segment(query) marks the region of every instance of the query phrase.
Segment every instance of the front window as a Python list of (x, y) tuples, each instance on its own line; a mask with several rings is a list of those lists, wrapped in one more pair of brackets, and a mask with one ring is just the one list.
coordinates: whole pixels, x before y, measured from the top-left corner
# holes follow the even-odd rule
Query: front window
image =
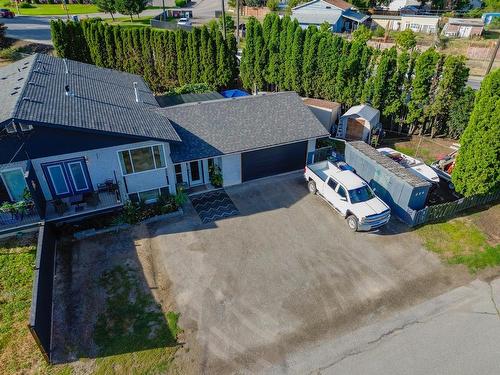
[(124, 175), (152, 170), (165, 167), (165, 158), (162, 145), (159, 145), (133, 149), (119, 152), (119, 156), (122, 169)]
[(371, 189), (366, 185), (357, 189), (349, 190), (349, 196), (352, 204), (357, 203), (358, 203), (367, 201), (374, 198), (375, 196)]

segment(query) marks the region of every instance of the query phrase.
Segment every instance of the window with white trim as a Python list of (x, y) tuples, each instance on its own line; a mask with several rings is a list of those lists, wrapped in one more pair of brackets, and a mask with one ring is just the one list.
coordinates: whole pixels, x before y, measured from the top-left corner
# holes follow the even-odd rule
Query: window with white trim
[(124, 175), (152, 170), (155, 169), (165, 168), (165, 158), (162, 144), (161, 145), (150, 146), (122, 151), (118, 152), (122, 170)]

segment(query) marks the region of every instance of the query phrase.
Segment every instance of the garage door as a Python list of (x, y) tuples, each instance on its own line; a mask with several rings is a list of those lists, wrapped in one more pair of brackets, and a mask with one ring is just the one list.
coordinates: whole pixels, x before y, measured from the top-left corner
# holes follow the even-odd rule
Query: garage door
[(303, 169), (306, 163), (307, 141), (301, 142), (254, 151), (248, 152), (242, 154), (242, 182), (246, 181), (301, 169)]

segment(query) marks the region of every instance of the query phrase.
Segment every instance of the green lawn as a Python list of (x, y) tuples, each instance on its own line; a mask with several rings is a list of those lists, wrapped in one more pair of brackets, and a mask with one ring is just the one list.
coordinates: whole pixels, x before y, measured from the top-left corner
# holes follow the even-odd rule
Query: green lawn
[[(19, 8), (20, 15), (66, 15), (66, 11), (61, 4), (33, 4), (34, 8)], [(68, 4), (68, 14), (85, 14), (98, 13), (99, 11), (96, 5), (90, 4)], [(11, 6), (10, 9), (18, 15), (16, 7)]]
[(105, 19), (105, 23), (106, 22), (112, 25), (119, 25), (123, 27), (141, 27), (150, 26), (150, 21), (153, 17), (149, 16), (139, 17), (135, 16), (131, 22), (130, 17), (115, 17), (115, 19)]
[[(418, 152), (417, 159), (423, 160), (426, 164), (430, 164), (435, 160), (434, 158), (429, 151), (424, 147), (420, 147), (419, 151)], [(395, 146), (395, 149), (400, 152), (409, 156), (415, 157), (416, 151), (416, 149), (412, 147), (399, 146)]]
[(471, 272), (476, 272), (487, 267), (496, 266), (500, 265), (500, 244), (493, 245), (487, 242), (487, 237), (472, 221), (467, 218), (458, 218), (442, 223), (428, 224), (416, 230), (417, 234), (422, 238), (427, 249), (440, 255), (441, 258), (451, 264), (463, 264), (467, 266)]
[(69, 368), (63, 366), (56, 369), (46, 364), (27, 327), (31, 303), (33, 275), (36, 249), (33, 241), (20, 245), (16, 239), (0, 242), (0, 374), (7, 374), (33, 373), (40, 374), (58, 374), (67, 373)]
[(96, 367), (95, 374), (121, 374), (125, 373), (148, 374), (157, 374), (164, 373), (171, 369), (175, 354), (178, 349), (177, 336), (181, 331), (177, 324), (179, 315), (173, 312), (164, 314), (151, 295), (145, 293), (138, 280), (135, 271), (117, 265), (117, 267), (101, 276), (99, 285), (107, 291), (107, 299), (105, 312), (98, 317), (94, 332), (94, 341), (100, 348), (100, 354), (96, 361)]

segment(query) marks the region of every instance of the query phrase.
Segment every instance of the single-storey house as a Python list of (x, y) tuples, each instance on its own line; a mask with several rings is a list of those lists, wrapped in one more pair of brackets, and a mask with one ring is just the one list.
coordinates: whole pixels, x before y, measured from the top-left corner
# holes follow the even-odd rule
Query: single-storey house
[(336, 102), (325, 100), (313, 98), (304, 98), (303, 101), (310, 109), (320, 122), (324, 125), (328, 132), (331, 132), (333, 128), (337, 123), (340, 117), (341, 111), (341, 104)]
[(340, 117), (339, 123), (335, 133), (337, 138), (344, 139), (351, 141), (363, 141), (367, 143), (371, 142), (372, 135), (379, 131), (382, 126), (380, 122), (380, 112), (376, 109), (366, 104), (362, 104), (352, 107)]
[(0, 69), (0, 149), (0, 208), (5, 201), (13, 204), (28, 200), (32, 203), (19, 215), (0, 211), (0, 231), (35, 224), (41, 221), (57, 221), (118, 208), (127, 200), (153, 201), (161, 194), (175, 194), (180, 182), (188, 187), (209, 183), (208, 166), (214, 163), (220, 166), (225, 186), (303, 168), (307, 154), (314, 151), (316, 139), (330, 135), (295, 92), (289, 92), (192, 103), (162, 108), (141, 77), (135, 75), (42, 54), (36, 54)]
[(452, 37), (466, 38), (476, 36), (481, 36), (483, 32), (484, 28), (484, 23), (482, 19), (451, 18), (449, 18), (447, 23), (444, 26), (442, 32), (443, 36)]
[(297, 20), (302, 28), (305, 29), (310, 25), (319, 26), (328, 21), (331, 26), (331, 31), (336, 33), (349, 32), (355, 29), (361, 24), (365, 23), (369, 20), (369, 16), (356, 11), (351, 4), (341, 0), (313, 0), (292, 8), (292, 18)]
[(438, 32), (438, 27), (440, 16), (428, 15), (401, 14), (401, 22), (400, 31), (410, 29), (415, 32), (427, 33), (428, 34), (434, 33), (434, 34)]

